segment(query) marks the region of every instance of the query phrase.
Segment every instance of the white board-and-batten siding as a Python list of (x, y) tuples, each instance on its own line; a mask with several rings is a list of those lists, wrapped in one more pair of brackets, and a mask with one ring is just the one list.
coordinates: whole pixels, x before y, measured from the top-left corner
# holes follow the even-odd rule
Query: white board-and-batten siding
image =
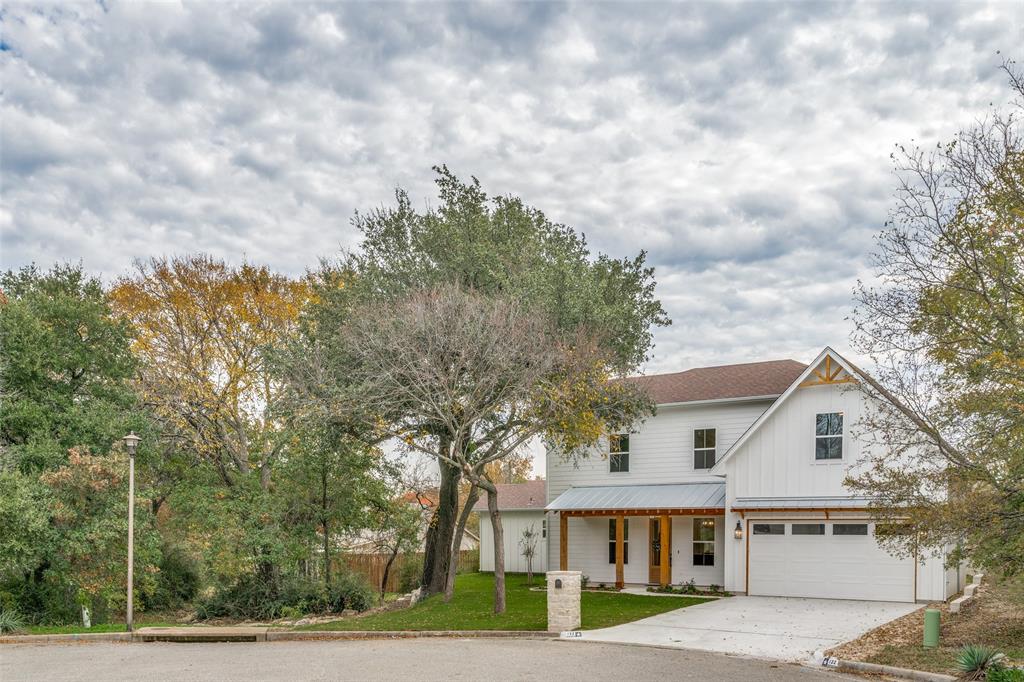
[[(543, 537), (542, 527), (545, 516), (543, 509), (521, 511), (515, 510), (501, 511), (505, 567), (507, 573), (527, 573), (527, 564), (520, 545), (523, 531), (531, 525), (539, 535), (533, 562), (533, 573), (542, 573), (547, 571), (548, 561), (547, 538)], [(490, 516), (487, 512), (479, 512), (480, 562), (480, 571), (489, 572), (494, 571), (493, 532)]]
[[(779, 405), (721, 467), (726, 476), (726, 508), (734, 507), (737, 498), (794, 498), (848, 496), (853, 493), (842, 483), (848, 473), (856, 470), (875, 444), (857, 435), (859, 422), (870, 407), (870, 399), (856, 385), (847, 383), (819, 385), (797, 388), (787, 400)], [(913, 576), (916, 570), (916, 600), (944, 600), (957, 589), (958, 576), (945, 570), (944, 555), (923, 557), (916, 567), (907, 565), (908, 575)], [(840, 411), (843, 415), (843, 459), (820, 461), (814, 457), (816, 414)], [(747, 589), (747, 544), (745, 540), (726, 542), (725, 589), (741, 592)], [(759, 512), (747, 514), (747, 520), (734, 512), (727, 512), (726, 523), (731, 530), (738, 522), (746, 530), (748, 521), (822, 520), (821, 513)], [(832, 520), (869, 520), (869, 513), (863, 512), (832, 513)]]
[[(565, 461), (557, 451), (549, 450), (547, 454), (547, 498), (548, 504), (570, 487), (655, 484), (705, 481), (722, 482), (722, 477), (708, 475), (707, 470), (694, 470), (694, 429), (716, 428), (716, 457), (720, 458), (740, 436), (771, 404), (771, 400), (732, 401), (703, 404), (659, 407), (656, 415), (647, 419), (630, 433), (629, 473), (610, 473), (606, 442), (584, 459), (575, 462)], [(569, 519), (569, 544), (570, 568), (583, 571), (595, 583), (614, 582), (614, 564), (608, 564), (608, 518), (577, 518)], [(673, 518), (672, 581), (676, 583), (694, 579), (699, 585), (724, 584), (724, 548), (726, 529), (720, 517), (716, 529), (716, 566), (695, 568), (692, 564), (692, 517)], [(630, 563), (624, 567), (624, 580), (628, 583), (648, 583), (648, 517), (630, 517)], [(557, 567), (559, 563), (559, 521), (557, 513), (548, 514), (548, 565)]]

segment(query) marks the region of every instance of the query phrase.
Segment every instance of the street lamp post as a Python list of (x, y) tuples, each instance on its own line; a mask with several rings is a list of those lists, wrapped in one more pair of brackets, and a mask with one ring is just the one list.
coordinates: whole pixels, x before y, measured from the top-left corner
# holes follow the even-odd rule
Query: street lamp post
[(134, 536), (134, 459), (137, 446), (141, 439), (132, 431), (122, 439), (129, 454), (129, 485), (128, 508), (128, 537), (127, 592), (126, 629), (128, 633), (133, 631), (133, 564)]

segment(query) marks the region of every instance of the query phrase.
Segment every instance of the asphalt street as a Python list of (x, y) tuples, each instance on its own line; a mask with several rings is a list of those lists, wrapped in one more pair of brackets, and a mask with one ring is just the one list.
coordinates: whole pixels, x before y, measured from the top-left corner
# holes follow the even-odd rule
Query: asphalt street
[(589, 682), (625, 682), (635, 680), (741, 680), (745, 682), (814, 681), (835, 682), (853, 677), (781, 663), (705, 652), (607, 644), (541, 640), (463, 639), (411, 639), (405, 640), (267, 642), (263, 643), (93, 643), (0, 645), (0, 682), (43, 680), (50, 682), (89, 680), (160, 680), (164, 682), (180, 680), (407, 680), (422, 681), (487, 680), (585, 680)]

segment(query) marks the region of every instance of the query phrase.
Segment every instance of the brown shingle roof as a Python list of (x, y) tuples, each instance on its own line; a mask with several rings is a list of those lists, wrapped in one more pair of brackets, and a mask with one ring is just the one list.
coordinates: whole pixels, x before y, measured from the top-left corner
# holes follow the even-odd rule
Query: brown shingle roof
[(697, 368), (675, 373), (632, 377), (627, 380), (635, 382), (646, 389), (657, 404), (680, 403), (684, 402), (764, 396), (777, 396), (783, 393), (789, 386), (806, 368), (805, 364), (792, 360), (780, 360)]
[[(498, 506), (499, 510), (538, 509), (543, 510), (546, 504), (546, 480), (534, 480), (529, 482), (513, 484), (496, 484)], [(482, 494), (473, 509), (477, 511), (487, 511), (487, 503), (486, 494)]]

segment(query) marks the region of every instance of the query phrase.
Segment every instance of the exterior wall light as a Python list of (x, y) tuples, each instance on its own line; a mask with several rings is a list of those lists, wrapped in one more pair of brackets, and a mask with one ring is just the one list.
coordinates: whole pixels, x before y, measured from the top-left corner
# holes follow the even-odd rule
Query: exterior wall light
[(737, 521), (734, 531), (734, 535), (735, 539), (740, 540), (743, 538), (743, 529), (740, 521)]

